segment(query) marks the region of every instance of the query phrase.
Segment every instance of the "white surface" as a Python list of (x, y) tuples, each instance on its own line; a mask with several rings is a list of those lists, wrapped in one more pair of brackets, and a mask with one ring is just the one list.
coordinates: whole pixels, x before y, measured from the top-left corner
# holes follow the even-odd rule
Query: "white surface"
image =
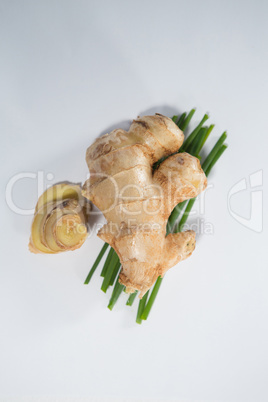
[[(123, 398), (192, 401), (268, 401), (267, 378), (268, 368), (267, 211), (263, 210), (263, 231), (258, 233), (242, 225), (228, 213), (227, 194), (236, 183), (257, 171), (267, 169), (267, 145), (268, 41), (267, 18), (268, 6), (266, 1), (96, 1), (15, 1), (1, 0), (0, 5), (1, 76), (1, 187), (3, 195), (1, 209), (1, 262), (0, 399), (10, 396), (48, 400), (53, 397), (89, 397), (119, 401)], [(197, 107), (195, 122), (208, 110), (216, 127), (206, 149), (211, 146), (224, 129), (229, 129), (228, 150), (209, 179), (215, 187), (207, 192), (204, 214), (198, 216), (213, 227), (214, 234), (199, 236), (196, 250), (191, 258), (167, 274), (149, 320), (141, 326), (135, 324), (136, 307), (126, 308), (122, 299), (111, 313), (106, 307), (109, 297), (100, 291), (100, 279), (97, 274), (88, 288), (82, 284), (101, 246), (101, 242), (94, 234), (78, 252), (53, 256), (31, 255), (27, 249), (31, 217), (17, 215), (6, 206), (3, 193), (10, 178), (19, 172), (53, 173), (53, 180), (44, 180), (45, 185), (63, 180), (84, 181), (88, 172), (84, 159), (86, 147), (99, 135), (112, 126), (120, 126), (141, 113), (161, 112), (168, 115)], [(13, 199), (20, 208), (33, 208), (37, 199), (37, 180), (23, 179), (14, 186)], [(236, 214), (249, 217), (250, 189), (233, 196), (231, 205)], [(261, 208), (256, 203), (255, 210), (258, 219)]]

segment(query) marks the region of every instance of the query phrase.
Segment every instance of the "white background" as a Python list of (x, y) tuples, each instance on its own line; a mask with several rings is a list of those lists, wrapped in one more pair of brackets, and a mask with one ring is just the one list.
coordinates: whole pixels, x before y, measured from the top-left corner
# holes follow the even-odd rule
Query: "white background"
[[(51, 401), (107, 400), (220, 401), (268, 401), (268, 304), (267, 211), (263, 209), (263, 231), (256, 232), (240, 224), (228, 211), (228, 192), (238, 182), (256, 171), (263, 170), (263, 192), (266, 179), (268, 135), (267, 129), (268, 57), (267, 1), (190, 1), (69, 1), (28, 1), (0, 0), (1, 104), (1, 200), (0, 355), (0, 400)], [(5, 190), (10, 178), (21, 172), (44, 172), (43, 186), (63, 180), (82, 182), (86, 179), (87, 167), (84, 159), (86, 149), (96, 137), (113, 127), (126, 126), (139, 114), (159, 112), (170, 115), (197, 107), (192, 126), (208, 111), (216, 127), (206, 147), (206, 153), (221, 133), (227, 128), (229, 148), (215, 167), (208, 183), (215, 185), (206, 193), (205, 212), (198, 216), (213, 227), (213, 235), (200, 234), (194, 256), (168, 272), (148, 321), (139, 326), (135, 322), (136, 306), (126, 308), (124, 296), (111, 313), (106, 307), (110, 294), (100, 292), (101, 281), (97, 273), (88, 287), (83, 282), (102, 244), (94, 233), (80, 250), (56, 256), (31, 255), (27, 248), (32, 215), (19, 216), (6, 205)], [(37, 179), (23, 179), (14, 184), (13, 199), (18, 208), (32, 209), (37, 201)], [(231, 207), (236, 214), (250, 219), (251, 192), (249, 188), (231, 197)], [(262, 212), (260, 203), (254, 206), (257, 219)], [(53, 173), (53, 180), (47, 180), (47, 173)], [(198, 218), (197, 214), (190, 219), (194, 224)]]

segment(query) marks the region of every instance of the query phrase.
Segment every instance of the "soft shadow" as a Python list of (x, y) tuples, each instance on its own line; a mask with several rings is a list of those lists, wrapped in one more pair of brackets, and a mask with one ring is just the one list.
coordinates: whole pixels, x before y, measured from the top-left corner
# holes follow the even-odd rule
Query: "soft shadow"
[(159, 105), (147, 109), (143, 111), (139, 114), (139, 116), (152, 115), (156, 114), (154, 113), (159, 113), (171, 118), (172, 117), (175, 115), (180, 115), (182, 112), (176, 108), (172, 107), (174, 106), (166, 105)]

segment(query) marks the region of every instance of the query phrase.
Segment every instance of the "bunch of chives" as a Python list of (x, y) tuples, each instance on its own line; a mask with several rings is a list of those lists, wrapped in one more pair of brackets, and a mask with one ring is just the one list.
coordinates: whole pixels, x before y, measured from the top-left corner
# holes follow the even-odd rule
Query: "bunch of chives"
[[(105, 243), (95, 261), (84, 283), (88, 284), (100, 263), (108, 248), (109, 250), (101, 272), (103, 279), (101, 288), (105, 293), (110, 286), (114, 286), (108, 306), (109, 309), (112, 310), (122, 292), (125, 290), (125, 286), (119, 283), (119, 276), (121, 268), (120, 261), (114, 249)], [(204, 126), (209, 117), (206, 113), (201, 121), (192, 132), (188, 135), (179, 152), (186, 152), (200, 159), (200, 152), (214, 127), (214, 125)], [(174, 233), (182, 231), (193, 206), (195, 202), (196, 198), (181, 202), (174, 208), (169, 218), (167, 225), (167, 234)], [(147, 320), (161, 285), (163, 278), (159, 276), (154, 286), (151, 291), (147, 291), (139, 302), (136, 320), (137, 324), (141, 324), (143, 320)], [(226, 131), (220, 137), (206, 158), (201, 164), (207, 177), (213, 167), (227, 147), (224, 143), (227, 137)], [(188, 114), (184, 113), (179, 117), (174, 115), (172, 119), (182, 131), (186, 130), (195, 112), (194, 108)], [(129, 295), (126, 304), (131, 307), (138, 293), (137, 291)], [(155, 169), (161, 164), (162, 160), (153, 165)]]

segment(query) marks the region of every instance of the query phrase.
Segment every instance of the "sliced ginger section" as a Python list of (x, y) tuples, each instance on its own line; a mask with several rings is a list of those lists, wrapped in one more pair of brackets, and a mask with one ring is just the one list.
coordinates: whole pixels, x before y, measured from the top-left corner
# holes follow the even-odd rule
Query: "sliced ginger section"
[(31, 229), (31, 235), (29, 245), (29, 250), (34, 253), (39, 253), (52, 254), (70, 250), (74, 250), (82, 246), (87, 237), (87, 225), (88, 215), (92, 205), (86, 201), (82, 195), (80, 186), (75, 184), (61, 183), (51, 187), (40, 196), (37, 203)]

